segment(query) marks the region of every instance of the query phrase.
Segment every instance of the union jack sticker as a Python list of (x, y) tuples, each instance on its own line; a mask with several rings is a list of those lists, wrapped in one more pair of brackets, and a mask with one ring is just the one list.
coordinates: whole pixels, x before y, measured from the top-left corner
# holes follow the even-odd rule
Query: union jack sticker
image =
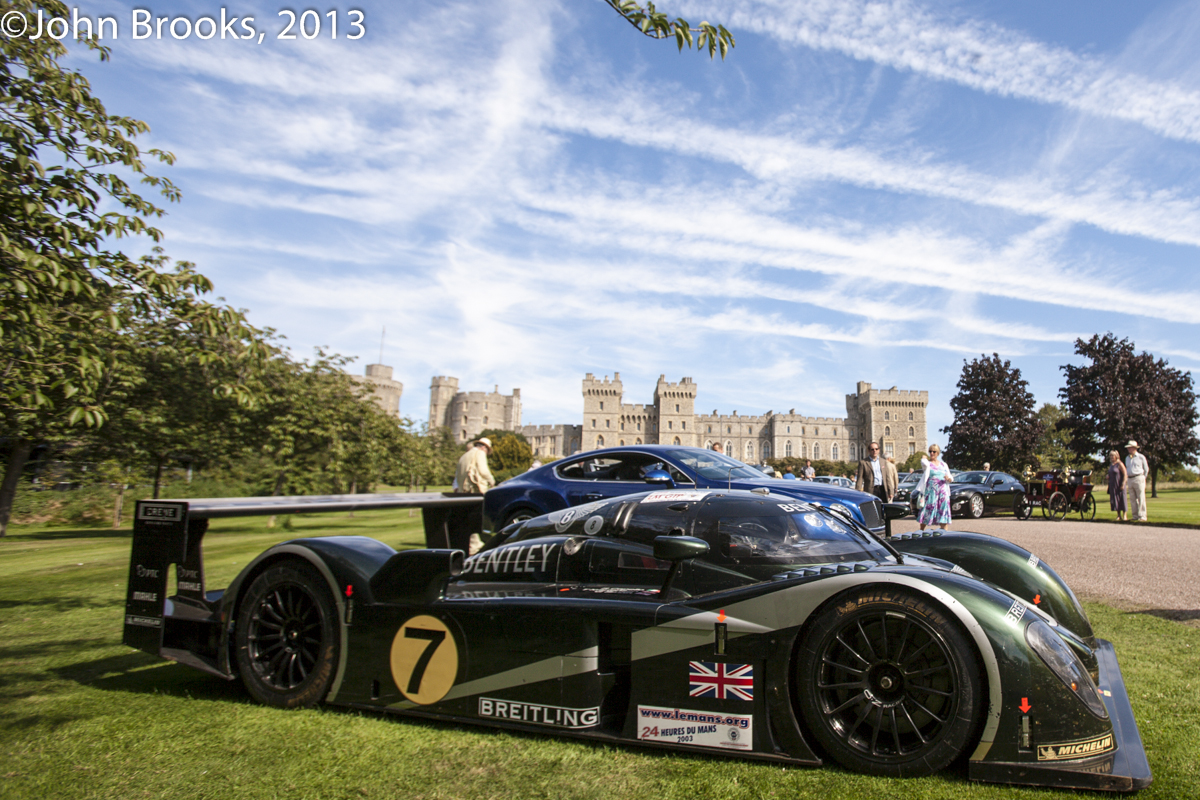
[(689, 665), (689, 696), (714, 698), (721, 700), (732, 699), (753, 701), (753, 666), (748, 664), (729, 664), (725, 663), (692, 661)]

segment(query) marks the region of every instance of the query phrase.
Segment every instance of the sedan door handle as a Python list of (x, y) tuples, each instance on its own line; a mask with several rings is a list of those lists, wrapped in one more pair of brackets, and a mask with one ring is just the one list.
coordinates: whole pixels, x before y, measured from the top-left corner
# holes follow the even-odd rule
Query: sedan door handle
[(590, 502), (604, 499), (604, 495), (600, 493), (593, 493), (595, 492), (584, 495), (584, 501)]

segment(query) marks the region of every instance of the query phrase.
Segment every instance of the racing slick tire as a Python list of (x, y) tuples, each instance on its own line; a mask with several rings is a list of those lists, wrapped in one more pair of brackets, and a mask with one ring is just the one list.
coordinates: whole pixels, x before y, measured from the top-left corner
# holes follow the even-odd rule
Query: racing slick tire
[(1028, 520), (1032, 514), (1032, 505), (1027, 495), (1023, 493), (1014, 499), (1013, 508), (1013, 512), (1015, 517), (1020, 520)]
[(841, 596), (820, 612), (802, 638), (794, 663), (793, 684), (803, 721), (826, 754), (843, 767), (857, 772), (894, 777), (926, 776), (935, 773), (963, 755), (979, 735), (986, 705), (981, 666), (973, 644), (942, 608), (920, 594), (902, 589), (868, 587)]
[(1096, 502), (1093, 496), (1089, 493), (1084, 496), (1080, 503), (1080, 516), (1083, 521), (1089, 521), (1094, 520), (1096, 512)]
[(1046, 502), (1043, 508), (1045, 512), (1048, 508), (1048, 516), (1055, 521), (1062, 521), (1068, 513), (1070, 504), (1065, 494), (1056, 490)]
[(335, 673), (339, 650), (337, 613), (325, 581), (312, 565), (298, 560), (290, 560), (268, 568), (253, 581), (240, 605), (235, 632), (236, 661), (242, 681), (251, 695), (264, 704), (285, 708), (309, 707), (318, 703), (325, 697)]
[(985, 507), (983, 496), (979, 494), (972, 494), (968, 502), (967, 512), (967, 516), (972, 519), (979, 519), (984, 515)]

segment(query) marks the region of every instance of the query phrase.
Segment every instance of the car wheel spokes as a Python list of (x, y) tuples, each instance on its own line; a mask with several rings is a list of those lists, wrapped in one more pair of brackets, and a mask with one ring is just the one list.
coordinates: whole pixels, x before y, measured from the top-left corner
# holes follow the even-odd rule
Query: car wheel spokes
[(321, 611), (315, 599), (306, 587), (292, 584), (278, 587), (264, 596), (252, 617), (247, 634), (250, 659), (256, 672), (265, 684), (279, 690), (290, 690), (304, 683), (319, 659), (320, 652), (322, 621)]
[[(937, 740), (954, 714), (958, 689), (956, 668), (949, 649), (937, 632), (913, 616), (893, 612), (859, 616), (831, 637), (821, 657), (816, 686), (820, 706), (831, 729), (848, 747), (876, 758), (905, 758)], [(847, 665), (858, 662), (862, 668)]]

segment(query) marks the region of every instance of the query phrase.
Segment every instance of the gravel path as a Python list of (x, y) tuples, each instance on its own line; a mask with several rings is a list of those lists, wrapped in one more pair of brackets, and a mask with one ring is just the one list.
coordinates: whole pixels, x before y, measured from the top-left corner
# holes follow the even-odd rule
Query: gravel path
[[(951, 523), (951, 530), (973, 531), (1001, 537), (1029, 550), (1051, 566), (1081, 598), (1105, 601), (1119, 607), (1143, 609), (1156, 615), (1178, 620), (1200, 620), (1200, 530), (1156, 527), (1142, 523), (1112, 524), (1064, 520), (1060, 522), (1045, 521), (1036, 517), (1024, 522), (1005, 516), (971, 521), (958, 519)], [(910, 517), (893, 522), (893, 534), (919, 530), (918, 524)]]

